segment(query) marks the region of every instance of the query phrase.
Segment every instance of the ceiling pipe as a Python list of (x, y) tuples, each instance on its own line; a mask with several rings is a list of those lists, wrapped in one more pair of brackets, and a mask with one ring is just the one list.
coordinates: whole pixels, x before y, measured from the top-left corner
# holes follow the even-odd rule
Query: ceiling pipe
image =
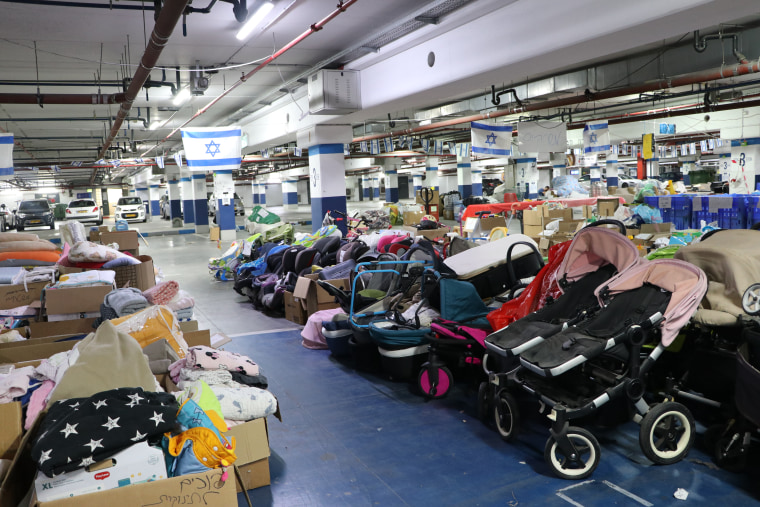
[(125, 93), (107, 94), (34, 94), (12, 93), (0, 93), (0, 104), (13, 104), (48, 105), (54, 104), (73, 105), (88, 105), (111, 104), (119, 104), (125, 101), (126, 97)]
[[(99, 157), (103, 158), (111, 143), (115, 139), (137, 96), (145, 82), (150, 78), (150, 73), (156, 64), (176, 25), (180, 20), (189, 0), (167, 0), (164, 4), (154, 26), (149, 41), (139, 65), (126, 92), (125, 101), (121, 103), (117, 117), (101, 150)], [(92, 173), (91, 182), (95, 177), (95, 172)]]
[(387, 133), (369, 135), (353, 138), (352, 143), (396, 136), (413, 134), (474, 121), (479, 121), (526, 112), (543, 110), (562, 107), (600, 100), (616, 98), (627, 95), (632, 95), (725, 79), (760, 72), (760, 60), (753, 63), (742, 64), (688, 74), (673, 78), (667, 78), (653, 81), (639, 85), (594, 93), (588, 92), (582, 95), (519, 106), (511, 106), (503, 110), (457, 118), (427, 125), (394, 131)]
[(329, 22), (343, 12), (349, 7), (359, 0), (340, 0), (337, 7), (324, 18), (316, 23), (312, 24), (307, 30), (261, 62), (260, 64), (242, 77), (205, 106), (199, 110), (190, 118), (181, 125), (170, 132), (165, 138), (161, 140), (152, 148), (144, 152), (143, 156), (169, 139), (181, 129), (206, 112), (223, 98), (245, 82), (251, 77), (272, 62), (314, 33), (320, 30)]

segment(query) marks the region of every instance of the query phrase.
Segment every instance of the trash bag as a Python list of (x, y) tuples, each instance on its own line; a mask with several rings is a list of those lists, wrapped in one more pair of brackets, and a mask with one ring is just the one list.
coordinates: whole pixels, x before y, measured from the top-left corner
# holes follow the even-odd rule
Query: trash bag
[(281, 218), (277, 215), (269, 211), (265, 208), (261, 206), (254, 206), (251, 213), (248, 218), (249, 221), (262, 224), (271, 225), (281, 221)]

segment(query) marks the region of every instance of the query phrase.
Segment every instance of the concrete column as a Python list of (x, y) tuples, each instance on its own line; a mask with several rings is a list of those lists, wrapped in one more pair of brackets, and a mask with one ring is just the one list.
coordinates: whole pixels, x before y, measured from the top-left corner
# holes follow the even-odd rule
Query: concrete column
[(659, 162), (659, 158), (655, 158), (645, 161), (646, 165), (647, 173), (648, 177), (656, 177), (660, 175)]
[(720, 153), (719, 156), (719, 165), (718, 172), (720, 176), (720, 181), (725, 182), (729, 181), (730, 177), (731, 163), (731, 153)]
[(554, 164), (552, 167), (552, 183), (554, 179), (554, 178), (566, 175), (566, 164)]
[(426, 159), (426, 171), (425, 169), (426, 178), (424, 184), (424, 186), (432, 188), (434, 190), (439, 190), (438, 170), (439, 164), (439, 157), (435, 156), (427, 156)]
[(206, 184), (206, 177), (205, 173), (197, 173), (193, 172), (191, 177), (193, 190), (194, 212), (196, 233), (209, 233), (208, 203)]
[(472, 194), (475, 196), (483, 196), (482, 175), (482, 171), (479, 169), (472, 169), (471, 175), (472, 183)]
[(266, 206), (267, 201), (266, 198), (266, 191), (267, 183), (264, 181), (260, 182), (259, 183), (259, 204), (262, 206)]
[(218, 170), (214, 172), (214, 192), (217, 199), (216, 221), (220, 229), (220, 238), (223, 240), (234, 240), (236, 236), (236, 231), (234, 207), (234, 185), (232, 177), (232, 170)]
[(760, 138), (746, 138), (742, 139), (736, 139), (731, 141), (731, 163), (729, 177), (729, 193), (735, 193), (747, 194), (756, 190), (760, 181), (760, 167), (757, 162), (760, 161)]
[(283, 203), (284, 209), (297, 209), (298, 206), (297, 179), (289, 176), (286, 176), (282, 183)]
[(372, 177), (373, 199), (374, 200), (379, 200), (380, 198), (380, 184), (379, 177), (378, 173), (374, 173)]
[(158, 184), (149, 184), (150, 206), (150, 214), (154, 217), (160, 217), (160, 190)]
[(607, 187), (618, 187), (618, 175), (619, 177), (618, 160), (616, 159), (608, 158), (606, 161), (606, 173)]
[(180, 175), (180, 184), (182, 203), (183, 221), (184, 225), (195, 225), (195, 217), (193, 195), (193, 187), (191, 173), (186, 172)]
[(182, 213), (182, 206), (180, 194), (180, 183), (178, 174), (174, 174), (170, 175), (167, 175), (168, 185), (168, 195), (170, 212), (169, 219), (174, 221), (174, 218), (180, 218)]
[(399, 199), (398, 180), (398, 168), (399, 164), (393, 159), (386, 160), (384, 169), (385, 175), (385, 201), (389, 203), (397, 203)]
[(252, 190), (253, 202), (254, 206), (258, 205), (260, 197), (259, 196), (259, 184), (255, 180), (252, 184)]
[(594, 183), (595, 182), (600, 182), (601, 180), (601, 170), (599, 166), (597, 165), (593, 165), (589, 167), (590, 175), (590, 182)]
[(458, 189), (463, 199), (473, 195), (472, 182), (472, 177), (471, 160), (470, 156), (465, 156), (463, 157), (457, 156), (457, 181)]
[(515, 172), (516, 186), (524, 198), (534, 199), (538, 197), (538, 176), (537, 161), (535, 157), (523, 157), (515, 159)]
[(372, 181), (370, 176), (364, 175), (362, 178), (362, 190), (363, 200), (372, 200)]
[[(320, 228), (326, 213), (333, 210), (343, 213), (347, 211), (346, 197), (345, 164), (344, 160), (343, 141), (339, 143), (327, 143), (308, 146), (310, 173), (312, 221), (312, 228), (314, 232)], [(341, 220), (336, 222), (344, 235), (347, 233), (345, 221)]]
[(413, 175), (413, 187), (415, 195), (416, 195), (421, 188), (422, 186), (422, 175)]

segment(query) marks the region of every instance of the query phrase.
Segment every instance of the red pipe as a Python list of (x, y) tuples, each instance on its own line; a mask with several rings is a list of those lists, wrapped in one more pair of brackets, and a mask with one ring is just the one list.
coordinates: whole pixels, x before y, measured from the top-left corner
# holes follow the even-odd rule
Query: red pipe
[(182, 128), (204, 113), (223, 98), (267, 65), (314, 33), (320, 30), (330, 21), (359, 0), (346, 0), (339, 2), (338, 7), (317, 23), (311, 25), (310, 28), (297, 37), (267, 58), (251, 71), (243, 76), (229, 88), (215, 98), (208, 104), (196, 112), (193, 116), (178, 127), (173, 130), (163, 139), (158, 144), (165, 142), (172, 136)]
[[(145, 82), (149, 79), (151, 71), (156, 64), (176, 25), (188, 5), (189, 0), (165, 0), (152, 32), (149, 41), (139, 65), (129, 85), (115, 121), (98, 157), (103, 158), (112, 141), (115, 139), (137, 96)], [(93, 172), (91, 184), (94, 180), (95, 172)]]
[(0, 93), (0, 104), (25, 104), (40, 105), (53, 104), (76, 105), (118, 104), (125, 101), (126, 97), (125, 93), (109, 94), (42, 94)]
[(389, 133), (371, 135), (354, 138), (351, 142), (358, 142), (395, 136), (424, 132), (444, 127), (505, 116), (525, 112), (543, 110), (580, 104), (585, 102), (615, 98), (626, 95), (637, 94), (706, 82), (760, 72), (760, 63), (743, 64), (680, 76), (675, 78), (668, 78), (630, 87), (604, 91), (538, 103), (525, 105), (521, 107), (510, 107), (503, 110), (453, 119), (422, 126), (394, 131)]

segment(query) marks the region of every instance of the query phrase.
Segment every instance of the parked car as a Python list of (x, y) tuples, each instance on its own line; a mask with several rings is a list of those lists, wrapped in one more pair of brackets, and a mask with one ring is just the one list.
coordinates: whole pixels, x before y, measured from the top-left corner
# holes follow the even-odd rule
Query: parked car
[[(245, 214), (245, 209), (242, 200), (237, 193), (234, 193), (233, 203), (234, 205), (234, 214), (242, 216)], [(215, 216), (217, 207), (217, 201), (216, 194), (212, 193), (208, 199), (208, 210), (209, 216)]]
[(55, 220), (53, 212), (47, 199), (35, 199), (33, 200), (21, 201), (18, 208), (15, 212), (16, 224), (16, 230), (21, 231), (28, 227), (41, 227), (45, 226), (51, 229), (55, 229)]
[(65, 211), (65, 220), (76, 220), (82, 222), (94, 222), (98, 225), (102, 225), (103, 219), (102, 208), (97, 205), (93, 199), (78, 199), (70, 202)]
[(0, 217), (2, 217), (2, 223), (0, 223), (0, 231), (4, 232), (9, 229), (15, 229), (15, 216), (8, 208), (5, 204), (0, 204)]
[(618, 176), (618, 185), (620, 188), (635, 187), (642, 182), (641, 180), (624, 176), (620, 175), (622, 176)]
[(147, 220), (146, 208), (141, 198), (136, 196), (132, 196), (128, 197), (123, 197), (119, 198), (116, 205), (114, 218), (116, 220), (137, 221), (146, 222)]
[(669, 172), (664, 172), (659, 175), (658, 180), (665, 182), (669, 180), (675, 182), (683, 180), (683, 174), (678, 171), (667, 171)]

